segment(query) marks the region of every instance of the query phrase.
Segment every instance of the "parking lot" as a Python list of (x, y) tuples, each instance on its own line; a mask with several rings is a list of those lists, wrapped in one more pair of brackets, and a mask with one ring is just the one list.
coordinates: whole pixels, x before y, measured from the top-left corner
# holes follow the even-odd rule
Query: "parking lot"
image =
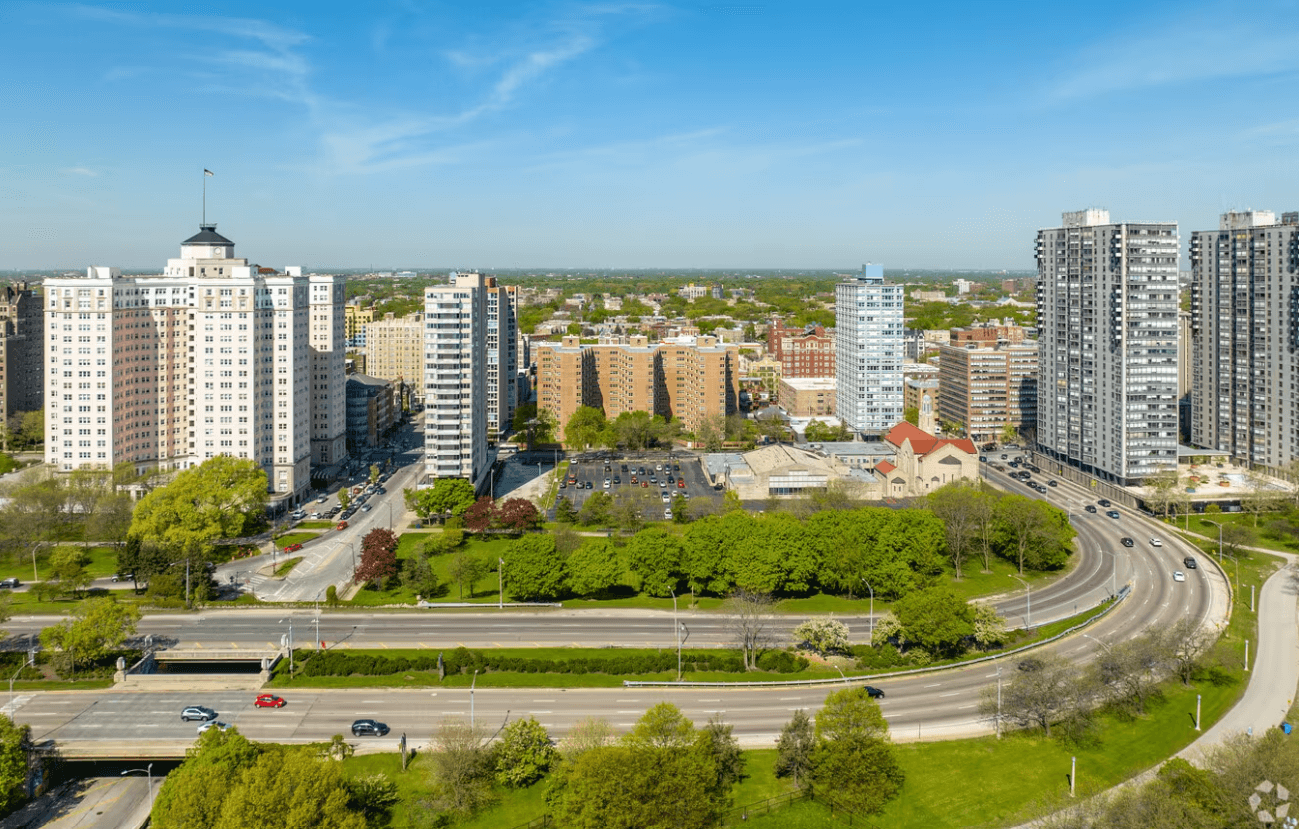
[(695, 456), (665, 453), (638, 453), (634, 455), (589, 454), (573, 457), (557, 497), (568, 499), (579, 511), (588, 498), (596, 492), (606, 492), (617, 502), (627, 498), (636, 498), (643, 501), (643, 515), (648, 520), (664, 520), (668, 518), (665, 511), (671, 508), (677, 495), (683, 495), (692, 504), (700, 499), (715, 503), (720, 501), (722, 493), (714, 491), (705, 479), (699, 459)]

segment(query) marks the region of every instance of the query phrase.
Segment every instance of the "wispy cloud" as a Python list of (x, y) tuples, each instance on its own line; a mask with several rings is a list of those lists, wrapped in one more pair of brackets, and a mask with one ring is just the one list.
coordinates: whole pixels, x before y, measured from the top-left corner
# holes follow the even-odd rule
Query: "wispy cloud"
[(61, 172), (68, 175), (73, 175), (87, 177), (98, 177), (100, 174), (96, 171), (86, 167), (77, 166), (79, 167), (62, 168)]
[[(1053, 82), (1049, 97), (1062, 101), (1122, 91), (1218, 79), (1249, 77), (1299, 71), (1299, 27), (1277, 24), (1278, 16), (1270, 12), (1266, 1), (1241, 14), (1240, 6), (1217, 6), (1189, 12), (1184, 19), (1168, 22), (1164, 19), (1171, 11), (1165, 9), (1138, 23), (1136, 29), (1082, 49), (1071, 61), (1072, 67)], [(1293, 21), (1293, 5), (1279, 19)]]
[[(470, 70), (468, 83), (479, 88), (476, 100), (454, 112), (376, 112), (368, 102), (338, 101), (318, 92), (312, 81), (315, 69), (310, 58), (311, 35), (263, 20), (171, 14), (147, 15), (88, 6), (72, 6), (73, 13), (87, 19), (140, 27), (212, 32), (243, 43), (204, 51), (191, 57), (215, 72), (207, 79), (209, 90), (277, 98), (301, 105), (320, 133), (320, 156), (314, 169), (325, 174), (364, 174), (406, 167), (447, 163), (461, 156), (464, 148), (447, 148), (445, 134), (517, 104), (524, 92), (561, 67), (599, 47), (607, 37), (604, 24), (612, 18), (648, 12), (657, 6), (631, 3), (571, 7), (556, 17), (513, 32), (483, 35), (475, 40), (480, 49), (434, 51), (451, 66)], [(371, 45), (376, 52), (385, 50), (393, 33), (392, 22), (384, 20), (370, 32)]]

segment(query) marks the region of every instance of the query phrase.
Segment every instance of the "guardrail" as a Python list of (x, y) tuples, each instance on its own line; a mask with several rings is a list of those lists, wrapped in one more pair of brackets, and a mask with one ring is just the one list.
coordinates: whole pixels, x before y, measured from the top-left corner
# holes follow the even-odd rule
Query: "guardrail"
[(955, 663), (884, 673), (825, 679), (770, 681), (709, 682), (645, 681), (623, 680), (624, 687), (791, 687), (849, 684), (853, 682), (921, 674), (973, 665), (1015, 655), (1049, 644), (1090, 625), (1107, 615), (1131, 593), (1131, 582), (1121, 588), (1109, 606), (1099, 613), (1051, 637), (1012, 650)]
[[(452, 602), (425, 602), (421, 601), (414, 606), (421, 609), (438, 608), (472, 608), (489, 610), (493, 607), (488, 603)], [(511, 602), (496, 605), (498, 609), (502, 607), (511, 608), (546, 607), (563, 608), (563, 602)]]

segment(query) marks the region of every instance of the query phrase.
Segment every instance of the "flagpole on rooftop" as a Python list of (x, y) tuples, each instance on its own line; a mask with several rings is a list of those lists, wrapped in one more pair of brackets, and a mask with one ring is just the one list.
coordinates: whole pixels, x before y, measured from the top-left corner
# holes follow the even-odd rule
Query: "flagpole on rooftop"
[(208, 177), (215, 176), (213, 172), (205, 168), (203, 169), (203, 187), (202, 210), (202, 219), (201, 226), (206, 226), (206, 178)]

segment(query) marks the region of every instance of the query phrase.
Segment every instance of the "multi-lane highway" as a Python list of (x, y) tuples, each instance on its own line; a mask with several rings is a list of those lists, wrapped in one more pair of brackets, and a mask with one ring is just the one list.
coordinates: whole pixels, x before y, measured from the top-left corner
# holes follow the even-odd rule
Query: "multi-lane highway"
[[(582, 716), (600, 716), (624, 729), (652, 704), (669, 699), (698, 721), (720, 711), (747, 745), (769, 744), (796, 708), (815, 709), (825, 697), (826, 687), (749, 688), (477, 689), (472, 698), (467, 689), (287, 691), (288, 707), (276, 711), (251, 708), (252, 694), (244, 692), (36, 694), (16, 706), (17, 721), (31, 724), (36, 739), (55, 739), (69, 751), (129, 745), (132, 752), (168, 754), (194, 738), (194, 725), (179, 722), (179, 709), (188, 704), (208, 704), (251, 737), (282, 742), (312, 742), (342, 733), (355, 718), (374, 717), (393, 727), (390, 738), (357, 742), (389, 751), (403, 731), (418, 744), (426, 739), (440, 719), (473, 716), (484, 724), (498, 724), (506, 718), (533, 715), (558, 735)], [(1132, 584), (1132, 598), (1089, 628), (1086, 636), (1072, 636), (1045, 648), (1084, 665), (1100, 647), (1167, 625), (1185, 615), (1211, 622), (1225, 615), (1227, 585), (1211, 565), (1187, 572), (1187, 582), (1174, 582), (1170, 576), (1190, 550), (1169, 536), (1161, 548), (1144, 543), (1161, 525), (1126, 513), (1120, 520), (1079, 511), (1072, 516), (1087, 566), (1057, 585), (1055, 605), (1070, 602), (1078, 585), (1099, 579), (1108, 593), (1110, 581)], [(425, 646), (609, 643), (668, 647), (674, 642), (670, 614), (638, 612), (567, 613), (540, 613), (322, 616), (320, 638), (330, 641)], [(991, 726), (977, 715), (981, 690), (996, 681), (997, 662), (874, 681), (888, 693), (881, 706), (897, 739), (949, 738), (983, 732)], [(278, 642), (278, 633), (287, 629), (287, 617), (258, 611), (256, 615), (211, 613), (197, 617), (152, 617), (146, 628), (186, 643), (199, 642), (247, 647)], [(690, 620), (692, 644), (724, 644), (728, 639), (723, 618), (697, 613)], [(1082, 497), (1074, 488), (1062, 485), (1051, 492), (1063, 503)], [(867, 619), (849, 619), (856, 639), (866, 633)], [(1124, 534), (1143, 541), (1131, 549), (1119, 546)], [(313, 613), (299, 619), (314, 633)], [(1002, 661), (1003, 672), (1016, 670), (1013, 658)], [(1114, 559), (1098, 551), (1119, 553)]]

